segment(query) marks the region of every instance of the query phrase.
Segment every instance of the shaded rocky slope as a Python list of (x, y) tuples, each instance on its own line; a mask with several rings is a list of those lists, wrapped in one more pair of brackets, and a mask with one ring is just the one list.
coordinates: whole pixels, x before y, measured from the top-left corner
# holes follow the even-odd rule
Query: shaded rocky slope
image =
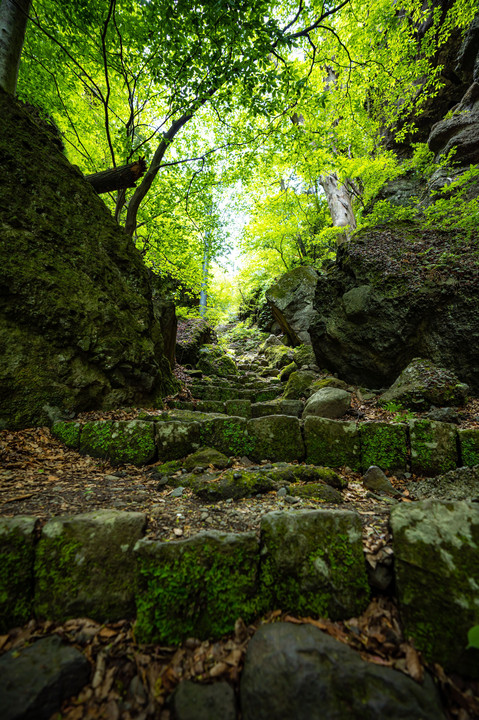
[(117, 226), (103, 202), (59, 150), (58, 140), (39, 117), (5, 94), (0, 92), (0, 163), (2, 170), (0, 185), (0, 425), (16, 428), (47, 423), (52, 414), (138, 403), (150, 404), (171, 389), (172, 379), (169, 364), (163, 353), (164, 345), (159, 317), (152, 303), (149, 278), (140, 256), (129, 237)]
[(391, 384), (413, 357), (423, 357), (453, 371), (476, 391), (479, 386), (479, 308), (477, 302), (477, 292), (479, 288), (479, 242), (477, 236), (468, 237), (459, 233), (425, 229), (419, 225), (410, 224), (401, 226), (385, 226), (363, 231), (350, 242), (340, 247), (336, 261), (328, 271), (319, 277), (314, 303), (318, 316), (309, 330), (318, 365), (336, 372), (347, 381), (378, 388)]

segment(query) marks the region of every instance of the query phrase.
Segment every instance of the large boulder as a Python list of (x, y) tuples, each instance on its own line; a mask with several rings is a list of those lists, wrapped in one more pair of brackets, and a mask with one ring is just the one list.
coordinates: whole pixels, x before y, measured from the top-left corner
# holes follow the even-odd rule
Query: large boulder
[(2, 181), (0, 185), (0, 388), (0, 426), (16, 428), (49, 423), (54, 415), (134, 404), (153, 404), (174, 388), (169, 364), (163, 353), (164, 343), (158, 314), (154, 309), (148, 273), (130, 237), (118, 227), (105, 205), (75, 167), (71, 165), (58, 148), (57, 141), (45, 124), (18, 102), (0, 91), (0, 162), (2, 166)]
[(281, 277), (279, 281), (266, 292), (266, 297), (274, 315), (282, 330), (288, 337), (293, 346), (304, 344), (311, 344), (309, 328), (316, 315), (313, 305), (315, 290), (318, 279), (318, 273), (314, 268), (307, 266), (300, 266), (290, 271)]
[(424, 229), (421, 225), (383, 226), (358, 233), (353, 240), (340, 246), (335, 263), (325, 274), (318, 277), (314, 305), (319, 316), (309, 330), (319, 366), (336, 372), (350, 382), (375, 388), (389, 386), (414, 357), (420, 357), (453, 371), (474, 389), (479, 389), (479, 306), (476, 299), (479, 288), (479, 276), (471, 261), (479, 247), (479, 236), (467, 239), (454, 232)]
[(186, 320), (180, 320), (178, 323), (178, 332), (176, 346), (176, 358), (179, 364), (185, 365), (187, 364), (196, 365), (199, 358), (199, 352), (202, 346), (216, 341), (216, 335), (212, 327), (202, 318), (191, 318)]
[(405, 407), (420, 410), (429, 409), (431, 405), (439, 406), (458, 405), (463, 405), (467, 398), (468, 386), (463, 383), (451, 372), (443, 368), (437, 367), (434, 363), (416, 357), (403, 371), (393, 384), (380, 398), (380, 404), (384, 405), (389, 402), (396, 402)]
[(479, 82), (474, 82), (470, 87), (451, 117), (441, 120), (433, 126), (428, 141), (429, 148), (435, 153), (436, 162), (441, 156), (445, 156), (454, 148), (454, 160), (462, 165), (468, 166), (479, 162)]

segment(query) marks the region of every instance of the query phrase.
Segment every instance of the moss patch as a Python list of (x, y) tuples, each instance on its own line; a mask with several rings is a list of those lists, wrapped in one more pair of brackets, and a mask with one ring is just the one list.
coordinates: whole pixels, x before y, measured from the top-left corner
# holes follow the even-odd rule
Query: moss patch
[(458, 432), (462, 465), (464, 466), (473, 467), (479, 464), (479, 429), (475, 428), (468, 428), (466, 429), (459, 429)]
[(200, 431), (201, 444), (212, 447), (229, 456), (233, 455), (238, 456), (249, 455), (253, 447), (253, 443), (247, 431), (247, 422), (244, 418), (234, 417), (228, 417), (226, 418), (217, 418), (205, 421), (201, 424)]
[(111, 462), (116, 464), (129, 463), (137, 465), (147, 464), (155, 459), (156, 454), (155, 435), (154, 425), (150, 422), (134, 420), (117, 422), (105, 421), (86, 422), (83, 427), (80, 442), (80, 451), (93, 457), (108, 458)]
[(144, 540), (137, 543), (138, 564), (136, 636), (140, 642), (158, 642), (176, 644), (188, 637), (209, 638), (219, 637), (233, 630), (236, 620), (240, 617), (246, 622), (250, 621), (257, 613), (257, 580), (259, 560), (258, 544), (254, 533), (230, 534), (213, 532), (202, 533), (184, 541), (164, 543)]
[(338, 421), (312, 416), (307, 416), (304, 422), (304, 431), (306, 450), (306, 459), (308, 463), (332, 467), (338, 467), (347, 466), (356, 471), (361, 469), (360, 437), (357, 424), (351, 421)]
[(433, 476), (442, 474), (456, 467), (458, 459), (457, 455), (456, 428), (451, 424), (432, 421), (424, 419), (409, 421), (411, 449), (411, 468), (413, 473), (420, 475)]
[(12, 628), (25, 623), (29, 620), (32, 614), (33, 586), (34, 541), (35, 518), (18, 516), (14, 518), (0, 518), (0, 632), (6, 632)]
[(290, 462), (303, 459), (305, 452), (299, 420), (295, 417), (282, 415), (272, 415), (264, 417), (255, 418), (248, 421), (248, 432), (254, 443), (251, 458), (259, 461), (265, 459)]
[(361, 448), (361, 461), (362, 469), (366, 470), (373, 465), (377, 465), (383, 470), (406, 470), (408, 457), (407, 434), (407, 426), (403, 424), (371, 423), (360, 424)]
[(74, 422), (56, 421), (52, 427), (51, 431), (52, 435), (62, 442), (68, 447), (78, 450), (80, 445), (80, 436), (82, 427), (80, 423)]

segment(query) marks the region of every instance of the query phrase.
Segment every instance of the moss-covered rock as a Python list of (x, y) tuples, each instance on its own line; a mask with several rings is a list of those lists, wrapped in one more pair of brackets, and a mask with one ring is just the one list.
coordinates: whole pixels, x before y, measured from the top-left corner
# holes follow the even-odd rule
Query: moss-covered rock
[(82, 428), (80, 440), (80, 452), (96, 457), (109, 459), (112, 463), (117, 464), (129, 463), (137, 465), (143, 465), (153, 461), (156, 456), (155, 431), (154, 423), (135, 420), (130, 421), (95, 421), (85, 423)]
[(474, 466), (479, 465), (479, 428), (468, 428), (466, 429), (459, 429), (458, 432), (462, 465), (471, 467)]
[(80, 446), (80, 438), (82, 426), (80, 423), (74, 422), (56, 421), (51, 428), (52, 435), (69, 447), (73, 449), (78, 450)]
[(296, 480), (309, 483), (316, 483), (320, 481), (325, 483), (333, 488), (340, 490), (347, 488), (348, 482), (339, 475), (335, 471), (328, 467), (320, 467), (313, 465), (291, 465), (291, 472)]
[(222, 469), (226, 468), (229, 463), (229, 459), (227, 456), (213, 448), (207, 448), (209, 447), (200, 449), (196, 452), (189, 455), (181, 465), (190, 471), (199, 466), (206, 467), (212, 465), (217, 468)]
[(220, 347), (213, 345), (205, 345), (199, 349), (199, 355), (197, 363), (197, 367), (205, 374), (209, 376), (217, 376), (225, 378), (236, 375), (237, 371), (236, 364), (232, 358), (223, 351)]
[(333, 419), (341, 417), (347, 413), (351, 406), (351, 394), (344, 390), (332, 387), (323, 387), (312, 394), (306, 402), (303, 412), (303, 418), (310, 415)]
[(37, 548), (35, 560), (35, 612), (38, 617), (55, 620), (62, 620), (74, 617), (90, 617), (101, 622), (133, 617), (135, 613), (134, 592), (135, 570), (134, 545), (143, 535), (146, 518), (143, 514), (104, 510), (75, 516), (56, 517), (48, 521), (44, 527)]
[(414, 358), (403, 371), (389, 389), (380, 397), (380, 403), (384, 405), (389, 402), (400, 402), (404, 407), (421, 410), (429, 409), (431, 405), (438, 406), (463, 405), (467, 398), (468, 386), (460, 382), (453, 372), (437, 366), (429, 360)]
[(282, 344), (276, 344), (274, 345), (268, 345), (264, 347), (263, 352), (269, 363), (270, 367), (278, 369), (278, 370), (290, 364), (293, 360), (293, 353), (292, 349)]
[(19, 516), (12, 518), (0, 518), (0, 632), (4, 633), (12, 628), (25, 623), (31, 618), (32, 608), (34, 581), (33, 568), (35, 551), (34, 546), (34, 535), (36, 518), (24, 516)]
[(238, 500), (242, 498), (249, 497), (268, 492), (276, 488), (276, 483), (271, 476), (263, 472), (251, 469), (240, 471), (231, 469), (221, 474), (218, 479), (212, 478), (205, 481), (204, 478), (192, 478), (188, 483), (188, 487), (191, 487), (197, 496), (206, 501), (215, 502), (220, 500), (231, 499)]
[(247, 623), (257, 612), (257, 580), (259, 561), (259, 550), (255, 533), (231, 534), (210, 531), (182, 541), (162, 542), (143, 540), (137, 543), (136, 552), (138, 557), (137, 610), (136, 637), (141, 642), (148, 642), (176, 644), (188, 637), (215, 638), (234, 630), (236, 620), (240, 617)]
[(479, 567), (479, 509), (476, 504), (464, 501), (453, 502), (425, 500), (411, 504), (399, 504), (392, 509), (391, 513), (397, 593), (406, 637), (412, 637), (416, 648), (421, 651), (427, 660), (441, 664), (449, 671), (478, 678), (479, 674), (479, 651), (472, 649), (466, 650), (468, 629), (479, 623), (479, 598), (478, 589)]
[(285, 399), (298, 399), (302, 397), (308, 397), (310, 394), (310, 388), (317, 376), (313, 371), (301, 370), (292, 373), (289, 377), (284, 390), (283, 397)]
[(411, 449), (411, 466), (412, 472), (418, 475), (432, 476), (442, 474), (456, 467), (458, 458), (457, 449), (457, 430), (454, 425), (423, 419), (409, 421)]
[(252, 417), (251, 405), (251, 401), (248, 399), (240, 399), (236, 400), (229, 400), (225, 402), (225, 409), (227, 414), (233, 416), (243, 417), (248, 419)]
[(271, 308), (275, 319), (279, 324), (293, 346), (311, 343), (309, 330), (313, 320), (317, 318), (317, 313), (313, 307), (316, 286), (318, 281), (318, 272), (314, 267), (300, 266), (289, 271), (267, 290), (266, 297)]
[(314, 393), (319, 390), (325, 388), (335, 388), (343, 390), (347, 390), (349, 386), (346, 382), (332, 376), (327, 376), (313, 382), (311, 386), (311, 391)]
[(0, 422), (3, 427), (15, 428), (51, 424), (49, 408), (60, 414), (99, 408), (109, 409), (120, 405), (153, 404), (174, 389), (175, 385), (168, 361), (163, 353), (162, 329), (155, 314), (148, 272), (131, 238), (117, 225), (102, 200), (80, 173), (62, 154), (43, 125), (17, 101), (1, 91), (0, 96), (0, 154), (4, 171), (0, 188), (2, 292), (0, 298)]
[(198, 422), (169, 421), (158, 423), (156, 427), (156, 440), (158, 451), (158, 456), (160, 460), (176, 460), (184, 457), (199, 449), (204, 444), (201, 439), (200, 430), (201, 424)]
[(178, 362), (183, 365), (189, 364), (196, 365), (199, 357), (199, 353), (200, 349), (203, 345), (213, 343), (216, 339), (216, 335), (213, 329), (204, 318), (179, 319), (178, 326), (178, 332), (176, 346), (176, 358)]
[(278, 398), (268, 402), (256, 402), (252, 404), (252, 417), (264, 417), (264, 416), (277, 414), (290, 415), (298, 418), (301, 413), (303, 408), (302, 400), (285, 400), (282, 398)]
[(373, 465), (377, 465), (383, 470), (406, 470), (408, 457), (407, 434), (407, 425), (400, 423), (370, 422), (360, 424), (361, 450), (361, 461), (362, 469), (366, 470)]
[(289, 378), (292, 373), (299, 370), (299, 366), (294, 361), (281, 369), (278, 375), (279, 380), (282, 382), (286, 382)]
[(346, 618), (360, 614), (367, 606), (369, 598), (369, 587), (367, 581), (362, 546), (362, 528), (359, 516), (351, 512), (335, 510), (314, 510), (308, 511), (273, 512), (263, 516), (261, 524), (261, 587), (263, 603), (267, 607), (277, 607), (303, 615), (314, 614), (335, 619)]
[(233, 455), (238, 456), (249, 455), (253, 446), (252, 441), (248, 434), (247, 427), (247, 420), (243, 418), (231, 416), (232, 417), (219, 417), (207, 420), (201, 423), (200, 430), (201, 445), (212, 447), (229, 456)]
[[(224, 414), (226, 411), (224, 402), (216, 400), (200, 400), (196, 402), (196, 407), (192, 408), (204, 413)], [(226, 414), (232, 414), (231, 412)]]
[(306, 461), (310, 463), (332, 467), (338, 467), (347, 466), (354, 470), (361, 470), (361, 451), (359, 430), (357, 424), (352, 421), (339, 421), (309, 416), (304, 420), (304, 431), (306, 450)]
[(294, 348), (293, 351), (294, 362), (296, 363), (299, 368), (310, 365), (316, 365), (316, 358), (312, 346), (303, 344)]
[(305, 452), (299, 420), (295, 417), (283, 415), (271, 415), (249, 420), (247, 425), (248, 433), (253, 443), (250, 455), (252, 459), (259, 460), (265, 459), (290, 462), (304, 459)]

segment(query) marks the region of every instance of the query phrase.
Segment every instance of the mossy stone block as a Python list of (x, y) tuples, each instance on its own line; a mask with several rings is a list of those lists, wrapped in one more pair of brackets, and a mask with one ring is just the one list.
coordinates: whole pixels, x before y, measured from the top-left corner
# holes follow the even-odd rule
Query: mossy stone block
[(233, 455), (238, 456), (249, 455), (252, 448), (252, 442), (247, 431), (247, 422), (245, 418), (235, 417), (218, 417), (202, 422), (200, 429), (201, 445), (212, 447), (221, 452), (229, 456)]
[(221, 401), (217, 400), (199, 400), (193, 408), (200, 412), (209, 413), (214, 413), (225, 414), (225, 403)]
[(136, 598), (137, 606), (136, 638), (141, 642), (156, 642), (176, 644), (191, 636), (202, 639), (219, 637), (234, 630), (236, 620), (240, 617), (248, 623), (257, 613), (257, 582), (259, 563), (259, 549), (257, 540), (254, 532), (237, 534), (209, 531), (181, 541), (165, 542), (142, 540), (137, 543), (138, 573)]
[(164, 461), (171, 460), (176, 460), (184, 457), (199, 449), (202, 444), (200, 437), (200, 422), (189, 422), (176, 420), (178, 421), (167, 421), (159, 422), (156, 426), (156, 440), (159, 459)]
[(51, 429), (52, 435), (63, 443), (68, 447), (73, 449), (78, 450), (80, 446), (81, 424), (77, 422), (58, 421), (54, 423)]
[(467, 428), (458, 430), (459, 443), (460, 447), (461, 462), (463, 466), (473, 467), (479, 464), (479, 428)]
[(373, 465), (377, 465), (383, 470), (406, 470), (408, 458), (407, 426), (401, 423), (369, 422), (360, 425), (361, 450), (361, 464), (363, 472)]
[(34, 554), (34, 534), (36, 518), (24, 516), (0, 519), (0, 633), (4, 633), (12, 628), (25, 623), (29, 620), (32, 614), (32, 607), (34, 578), (33, 574)]
[(452, 469), (456, 468), (458, 460), (457, 445), (457, 430), (454, 425), (425, 419), (409, 421), (411, 449), (411, 471), (418, 475), (433, 476), (442, 474)]
[(252, 414), (251, 407), (251, 400), (247, 399), (238, 399), (236, 400), (226, 400), (225, 405), (226, 413), (231, 416), (235, 416), (242, 417), (247, 419), (251, 418)]
[(362, 527), (359, 515), (348, 511), (334, 510), (301, 510), (299, 511), (271, 512), (263, 517), (261, 523), (261, 590), (264, 607), (279, 608), (303, 615), (318, 615), (336, 620), (356, 616), (365, 610), (369, 600), (369, 592), (362, 546)]
[(200, 477), (195, 476), (193, 480), (193, 486), (189, 481), (188, 486), (192, 488), (197, 496), (206, 501), (214, 502), (230, 498), (236, 500), (247, 497), (268, 492), (276, 488), (275, 480), (265, 472), (251, 470), (241, 471), (229, 470), (221, 475), (219, 479), (213, 479), (206, 482)]
[(318, 376), (314, 372), (305, 370), (298, 370), (290, 375), (287, 381), (283, 396), (284, 399), (297, 399), (309, 396), (309, 390), (312, 384)]
[(289, 415), (297, 417), (302, 413), (303, 407), (301, 400), (285, 400), (281, 398), (267, 402), (255, 402), (252, 406), (252, 417), (265, 417), (263, 416), (278, 414)]
[(284, 415), (272, 415), (264, 417), (254, 418), (248, 421), (248, 432), (253, 442), (251, 458), (258, 461), (265, 459), (289, 462), (303, 459), (305, 455), (304, 443), (302, 437), (300, 422), (298, 418)]
[(293, 350), (293, 354), (294, 360), (300, 368), (307, 365), (316, 365), (317, 363), (314, 351), (311, 345), (303, 345), (296, 346)]
[(393, 537), (396, 584), (401, 614), (405, 629), (405, 637), (412, 637), (416, 648), (421, 651), (428, 661), (436, 662), (444, 666), (446, 670), (473, 677), (479, 677), (479, 651), (475, 649), (466, 650), (468, 630), (479, 622), (479, 506), (469, 501), (455, 501), (424, 500), (411, 504), (399, 504), (392, 508), (390, 521)]
[(135, 613), (134, 593), (135, 567), (134, 545), (143, 536), (146, 519), (144, 514), (105, 510), (100, 510), (91, 513), (53, 518), (45, 524), (37, 548), (35, 563), (35, 591), (34, 604), (37, 617), (61, 621), (68, 618), (87, 617), (103, 622), (132, 617)]
[(183, 465), (188, 471), (192, 471), (195, 467), (200, 466), (207, 467), (211, 465), (220, 469), (225, 469), (229, 463), (229, 458), (222, 453), (212, 448), (205, 447), (190, 455), (184, 460)]
[(238, 391), (235, 387), (224, 386), (216, 384), (196, 384), (196, 383), (189, 386), (194, 397), (198, 399), (207, 400), (219, 401), (223, 402), (229, 399), (236, 399), (238, 396)]
[(292, 484), (289, 488), (289, 494), (300, 498), (314, 500), (317, 502), (323, 502), (339, 504), (343, 502), (343, 499), (340, 492), (325, 483), (317, 482), (312, 482), (305, 485)]
[(306, 450), (306, 459), (308, 463), (330, 467), (338, 467), (347, 466), (356, 471), (361, 470), (361, 462), (360, 439), (358, 428), (356, 423), (352, 421), (339, 421), (312, 416), (307, 416), (304, 422), (304, 431)]
[(101, 421), (87, 422), (83, 426), (80, 438), (80, 452), (95, 457), (106, 458), (115, 464), (130, 463), (136, 465), (142, 465), (154, 461), (156, 454), (154, 423), (138, 420), (113, 422), (109, 421)]

